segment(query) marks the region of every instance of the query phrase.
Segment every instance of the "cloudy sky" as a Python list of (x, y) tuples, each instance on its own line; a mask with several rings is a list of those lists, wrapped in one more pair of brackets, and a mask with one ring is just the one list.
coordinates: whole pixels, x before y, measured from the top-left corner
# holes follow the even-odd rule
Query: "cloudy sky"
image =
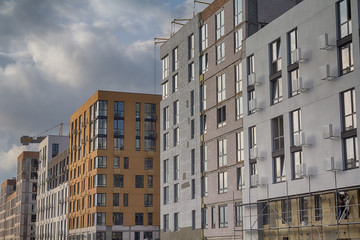
[[(44, 0), (0, 0), (0, 183), (16, 175), (16, 158), (24, 150), (37, 150), (37, 143), (28, 147), (21, 146), (19, 139), (23, 135), (33, 136), (62, 122), (69, 123), (70, 115), (98, 89), (106, 90), (154, 93), (154, 67), (156, 58), (157, 85), (157, 93), (160, 93), (160, 77), (159, 45), (155, 58), (154, 37), (168, 37), (173, 29), (170, 22), (175, 18), (191, 18), (194, 11), (194, 0), (64, 0), (60, 1)], [(196, 12), (200, 11), (205, 5), (197, 4), (195, 8)], [(58, 134), (58, 128), (46, 134)]]

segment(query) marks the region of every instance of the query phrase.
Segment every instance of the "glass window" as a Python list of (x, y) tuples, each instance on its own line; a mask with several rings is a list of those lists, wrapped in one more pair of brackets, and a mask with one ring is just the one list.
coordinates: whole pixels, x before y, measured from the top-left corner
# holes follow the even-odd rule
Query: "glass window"
[(168, 97), (169, 93), (169, 83), (167, 80), (166, 82), (162, 84), (162, 98), (164, 99)]
[(113, 225), (123, 225), (123, 213), (113, 213)]
[(206, 85), (204, 84), (200, 86), (201, 102), (201, 111), (205, 110), (206, 108), (206, 97), (207, 99), (206, 94), (207, 96), (206, 91)]
[(135, 213), (135, 225), (143, 225), (143, 213)]
[(179, 213), (174, 213), (174, 229), (175, 233), (177, 231), (179, 231)]
[(202, 195), (202, 197), (204, 197), (208, 195), (208, 185), (207, 181), (208, 183), (207, 178), (209, 177), (205, 176), (201, 178)]
[(226, 205), (221, 205), (223, 206), (219, 206), (219, 228), (223, 228), (228, 227), (228, 206)]
[(298, 80), (299, 82), (299, 69), (295, 69), (295, 70), (289, 72), (290, 84), (291, 88), (290, 92), (290, 96), (295, 96), (299, 94), (300, 94), (301, 90), (299, 87)]
[(124, 157), (124, 169), (129, 169), (129, 157)]
[(95, 117), (102, 116), (107, 116), (107, 101), (105, 100), (100, 100), (98, 101), (94, 104), (95, 108)]
[(120, 168), (120, 158), (118, 157), (114, 157), (113, 160), (113, 167), (116, 168)]
[(195, 199), (195, 195), (196, 193), (195, 188), (196, 190), (195, 185), (195, 179), (192, 179), (191, 182), (191, 199)]
[(307, 222), (308, 220), (308, 201), (307, 197), (300, 197), (299, 200), (299, 204), (300, 218), (300, 222)]
[(105, 225), (105, 220), (106, 218), (105, 215), (106, 217), (105, 213), (94, 213), (94, 225)]
[(276, 104), (282, 101), (283, 99), (282, 82), (282, 77), (275, 79), (271, 81), (272, 93), (272, 104)]
[(164, 232), (168, 232), (169, 230), (169, 216), (170, 215), (167, 214), (163, 215), (163, 230)]
[(194, 116), (195, 108), (195, 102), (194, 95), (194, 91), (193, 89), (190, 93), (190, 116)]
[(277, 40), (270, 44), (271, 63), (271, 74), (277, 73), (277, 72), (281, 70), (281, 50), (280, 39), (277, 39)]
[(144, 186), (144, 176), (142, 175), (136, 175), (135, 178), (135, 187), (138, 188), (143, 188)]
[(106, 168), (107, 166), (107, 158), (103, 156), (98, 156), (100, 157), (95, 157), (95, 168)]
[(345, 151), (345, 165), (346, 169), (360, 168), (359, 167), (358, 148), (358, 140), (356, 136), (355, 136), (353, 137), (352, 137), (344, 139)]
[(196, 211), (194, 210), (192, 210), (192, 230), (195, 230), (196, 226)]
[(275, 175), (274, 182), (281, 182), (286, 180), (285, 173), (285, 167), (284, 158), (285, 157), (282, 156), (274, 158), (274, 160), (275, 168), (274, 166), (275, 171)]
[(148, 177), (148, 188), (152, 188), (153, 186), (153, 176), (152, 175), (148, 175), (147, 179)]
[(218, 165), (219, 167), (226, 166), (227, 164), (227, 139), (220, 139), (222, 140), (218, 140)]
[(165, 205), (169, 203), (169, 187), (167, 186), (168, 187), (164, 187), (163, 192), (164, 196), (163, 194), (164, 201), (164, 205)]
[[(152, 218), (153, 220), (153, 214), (152, 213), (148, 213), (148, 224), (150, 227), (153, 223)], [(152, 235), (148, 234), (147, 233), (148, 236), (147, 237), (150, 239), (152, 239)], [(144, 238), (146, 238), (146, 232), (144, 234)], [(152, 234), (151, 231), (150, 233)]]
[(188, 59), (190, 59), (194, 57), (194, 52), (195, 54), (194, 47), (194, 34), (193, 34), (189, 36), (188, 39)]
[(99, 118), (101, 119), (96, 119), (95, 122), (95, 135), (103, 134), (107, 134), (107, 119), (103, 119)]
[(293, 152), (292, 155), (293, 166), (292, 171), (293, 175), (293, 179), (299, 179), (303, 177), (301, 175), (300, 177), (297, 173), (296, 175), (296, 167), (301, 164), (303, 163), (302, 151), (301, 150), (299, 151)]
[(238, 93), (242, 91), (242, 63), (238, 63), (240, 64), (235, 65), (235, 87), (236, 93)]
[(289, 63), (290, 65), (294, 63), (295, 63), (296, 59), (292, 59), (292, 55), (291, 53), (295, 51), (298, 47), (298, 36), (297, 29), (295, 29), (288, 33), (289, 47)]
[(244, 136), (243, 131), (239, 131), (241, 132), (236, 133), (236, 144), (237, 158), (237, 162), (243, 161), (245, 160), (244, 155)]
[(215, 213), (216, 215), (215, 210), (216, 212), (215, 206), (212, 206), (211, 209), (211, 227), (214, 228), (215, 228), (216, 224), (216, 217)]
[(128, 207), (128, 194), (124, 193), (126, 194), (123, 194), (123, 207)]
[(153, 195), (151, 194), (144, 194), (144, 207), (152, 207), (153, 205)]
[(241, 203), (235, 203), (235, 221), (236, 219), (235, 225), (238, 226), (242, 226), (243, 222), (243, 209), (241, 205)]
[(180, 187), (179, 189), (179, 184), (177, 183), (178, 184), (174, 184), (174, 203), (178, 202), (179, 200), (179, 193)]
[(202, 168), (202, 172), (206, 172), (207, 170), (207, 146), (206, 144), (202, 146), (201, 148), (201, 152)]
[(164, 144), (163, 149), (164, 151), (168, 149), (169, 149), (169, 133), (165, 133), (163, 136), (163, 146)]
[(206, 49), (208, 46), (208, 33), (207, 24), (203, 24), (205, 25), (201, 26), (200, 33), (201, 31), (201, 49), (202, 51)]
[(294, 145), (294, 139), (295, 135), (296, 135), (300, 134), (302, 130), (301, 113), (301, 109), (299, 109), (292, 112), (291, 113), (291, 128), (292, 134), (291, 139), (292, 137), (292, 145)]
[(115, 101), (114, 104), (114, 117), (124, 117), (124, 102), (120, 101)]
[(284, 149), (284, 137), (283, 122), (283, 118), (284, 117), (280, 116), (279, 117), (272, 119), (272, 123), (273, 141), (273, 151), (276, 151)]
[(170, 57), (166, 56), (162, 59), (162, 79), (164, 79), (168, 77), (169, 73), (169, 58)]
[(175, 101), (173, 104), (173, 124), (175, 125), (179, 123), (179, 101)]
[(94, 194), (94, 206), (106, 206), (106, 194), (104, 193), (97, 193), (99, 194)]
[(226, 91), (225, 78), (225, 74), (223, 74), (217, 77), (217, 102), (221, 102), (221, 101), (225, 100), (226, 96)]
[(113, 186), (116, 187), (122, 187), (120, 188), (124, 187), (124, 176), (122, 175), (113, 175)]
[(223, 42), (219, 44), (216, 47), (216, 63), (218, 64), (224, 61), (225, 59), (225, 42)]
[(338, 3), (338, 9), (339, 17), (338, 21), (339, 27), (339, 32), (340, 38), (347, 36), (352, 33), (352, 28), (351, 11), (350, 0), (343, 0)]
[(169, 122), (169, 108), (168, 106), (164, 108), (163, 111), (163, 130), (164, 130), (168, 129), (170, 125)]
[(234, 0), (234, 24), (235, 26), (241, 23), (242, 21), (242, 0)]
[(124, 148), (124, 138), (122, 137), (114, 137), (114, 149), (121, 150), (125, 149)]
[(164, 180), (163, 178), (164, 183), (167, 183), (169, 180), (169, 160), (167, 159), (163, 161), (163, 172)]
[(243, 118), (243, 99), (241, 95), (240, 97), (236, 98), (236, 120), (241, 119), (239, 118)]
[(153, 169), (153, 159), (151, 158), (145, 158), (144, 161), (144, 169), (147, 170)]
[(240, 51), (242, 47), (242, 43), (243, 37), (242, 29), (240, 28), (239, 30), (235, 31), (235, 52), (236, 52)]
[(340, 53), (341, 73), (342, 75), (350, 72), (354, 70), (353, 51), (353, 46), (352, 41), (341, 46), (340, 47)]
[(208, 53), (204, 53), (200, 58), (201, 73), (204, 74), (208, 69)]
[(216, 40), (217, 40), (223, 36), (224, 34), (224, 11), (223, 9), (220, 13), (216, 14)]
[(177, 47), (173, 49), (173, 53), (172, 57), (173, 63), (173, 71), (176, 71), (178, 68), (178, 47)]
[(178, 180), (180, 176), (180, 164), (179, 155), (175, 156), (174, 157), (174, 180)]
[(226, 193), (227, 191), (227, 172), (220, 172), (218, 175), (218, 192), (221, 193)]
[(238, 190), (241, 190), (245, 185), (245, 179), (244, 172), (245, 174), (244, 169), (245, 169), (244, 166), (240, 166), (242, 167), (238, 167), (237, 170), (237, 186)]
[(173, 77), (172, 87), (172, 91), (175, 92), (178, 90), (178, 74), (175, 74)]
[(106, 187), (106, 175), (104, 174), (98, 174), (94, 176), (94, 187)]
[(194, 80), (195, 72), (195, 67), (194, 62), (193, 62), (189, 64), (188, 67), (188, 82), (192, 82), (190, 81)]
[(119, 193), (114, 193), (113, 196), (113, 206), (119, 206)]
[(353, 89), (343, 92), (342, 96), (343, 108), (343, 127), (344, 131), (352, 130), (357, 128), (356, 113), (356, 104), (355, 91), (356, 90)]

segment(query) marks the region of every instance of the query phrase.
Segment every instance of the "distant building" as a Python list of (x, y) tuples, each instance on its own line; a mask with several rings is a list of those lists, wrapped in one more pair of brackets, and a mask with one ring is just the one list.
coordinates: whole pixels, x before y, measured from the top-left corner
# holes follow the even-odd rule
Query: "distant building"
[(39, 145), (40, 160), (38, 173), (39, 177), (38, 185), (37, 208), (36, 235), (36, 239), (45, 239), (58, 240), (67, 239), (68, 229), (68, 223), (67, 219), (68, 209), (68, 174), (69, 152), (69, 137), (65, 136), (57, 136), (49, 135)]
[(17, 178), (5, 181), (1, 186), (0, 229), (0, 236), (2, 239), (29, 240), (35, 240), (36, 205), (38, 174), (37, 176), (39, 152), (31, 152), (25, 151), (20, 154), (17, 160)]
[(69, 169), (69, 239), (133, 239), (137, 240), (148, 239), (159, 239), (160, 213), (160, 182), (159, 122), (160, 110), (159, 105), (161, 96), (156, 95), (103, 91), (98, 91), (71, 116), (70, 152)]

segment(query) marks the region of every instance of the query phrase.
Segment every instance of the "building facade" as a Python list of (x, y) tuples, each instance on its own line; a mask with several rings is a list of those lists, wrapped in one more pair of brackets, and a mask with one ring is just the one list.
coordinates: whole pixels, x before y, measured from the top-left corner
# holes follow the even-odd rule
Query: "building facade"
[(358, 129), (357, 128), (360, 90), (359, 81), (359, 34), (351, 34), (359, 32), (359, 0), (325, 0), (319, 1), (305, 0), (244, 41), (246, 61), (243, 61), (244, 97), (244, 120), (245, 156), (245, 183), (243, 194), (243, 232), (246, 239), (359, 239), (360, 211), (359, 213), (360, 194)]
[(49, 135), (39, 145), (39, 150), (40, 158), (38, 174), (39, 178), (38, 184), (37, 207), (36, 236), (37, 239), (52, 239), (56, 240), (67, 239), (67, 228), (68, 230), (67, 218), (68, 208), (66, 199), (68, 195), (68, 160), (69, 136), (57, 136)]
[(2, 239), (31, 240), (35, 240), (36, 205), (37, 189), (37, 181), (38, 177), (37, 173), (38, 167), (38, 161), (39, 153), (37, 152), (24, 151), (18, 156), (17, 163), (17, 177), (13, 179), (5, 181), (1, 186), (1, 204), (0, 213), (1, 217), (0, 224), (0, 236)]
[(161, 96), (148, 94), (125, 93), (102, 91), (98, 91), (71, 116), (70, 154), (69, 171), (69, 239), (133, 239), (137, 240), (148, 239), (159, 239), (160, 213), (160, 170), (159, 135), (159, 105)]
[(166, 42), (161, 47), (163, 98), (161, 102), (161, 134), (162, 138), (161, 151), (162, 194), (161, 199), (161, 233), (162, 239), (241, 239), (242, 220), (241, 191), (244, 184), (244, 160), (243, 107), (242, 55), (245, 56), (242, 40), (253, 34), (287, 10), (296, 5), (298, 1), (269, 1), (215, 0), (204, 10), (195, 16)]

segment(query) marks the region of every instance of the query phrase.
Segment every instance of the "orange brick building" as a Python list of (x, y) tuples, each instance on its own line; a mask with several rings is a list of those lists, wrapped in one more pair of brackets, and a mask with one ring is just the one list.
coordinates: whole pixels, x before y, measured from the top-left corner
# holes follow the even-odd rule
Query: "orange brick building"
[(69, 229), (70, 239), (125, 239), (158, 239), (160, 222), (160, 178), (159, 129), (159, 118), (160, 114), (159, 107), (161, 96), (148, 94), (125, 93), (105, 91), (98, 91), (71, 116), (69, 183)]

